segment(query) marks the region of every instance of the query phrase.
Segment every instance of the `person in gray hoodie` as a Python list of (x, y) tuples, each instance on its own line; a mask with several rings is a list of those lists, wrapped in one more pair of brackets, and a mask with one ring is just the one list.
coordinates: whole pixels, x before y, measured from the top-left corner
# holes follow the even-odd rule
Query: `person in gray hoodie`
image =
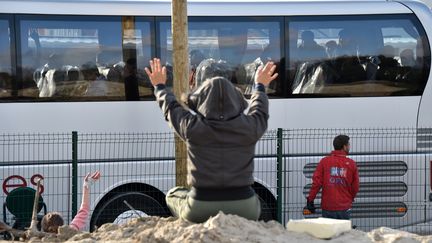
[[(193, 93), (189, 95), (187, 105), (190, 110), (183, 107), (176, 99), (173, 93), (166, 88), (166, 69), (157, 57), (150, 61), (150, 69), (146, 68), (145, 70), (155, 88), (156, 100), (170, 126), (181, 139), (185, 141), (187, 148), (187, 183), (192, 188), (176, 187), (170, 190), (166, 196), (167, 205), (174, 216), (196, 223), (201, 223), (221, 211), (227, 214), (235, 214), (255, 221), (260, 217), (261, 208), (259, 199), (251, 186), (254, 182), (253, 174), (255, 145), (267, 129), (268, 113), (268, 98), (264, 90), (277, 76), (275, 63), (270, 62), (258, 68), (255, 80), (255, 91), (252, 95), (247, 113), (248, 103), (241, 92), (225, 77), (221, 76), (208, 77)], [(212, 62), (200, 68), (217, 68), (217, 63)]]

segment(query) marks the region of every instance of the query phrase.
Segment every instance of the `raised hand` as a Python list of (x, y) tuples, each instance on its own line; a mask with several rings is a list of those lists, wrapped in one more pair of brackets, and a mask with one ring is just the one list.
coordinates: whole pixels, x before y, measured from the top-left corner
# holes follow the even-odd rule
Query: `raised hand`
[(258, 83), (260, 83), (267, 87), (271, 82), (272, 81), (277, 78), (278, 74), (279, 73), (274, 73), (276, 68), (276, 65), (272, 62), (270, 61), (266, 63), (264, 67), (260, 66), (258, 69), (256, 78), (255, 82)]
[(96, 171), (92, 173), (88, 173), (84, 179), (84, 185), (86, 188), (90, 188), (88, 187), (91, 186), (94, 182), (98, 181), (101, 175), (99, 171)]
[(150, 79), (151, 82), (153, 86), (155, 86), (159, 84), (166, 84), (167, 75), (166, 72), (166, 68), (164, 65), (162, 68), (159, 58), (153, 58), (153, 60), (150, 60), (150, 66), (151, 70), (149, 70), (146, 66), (145, 71)]

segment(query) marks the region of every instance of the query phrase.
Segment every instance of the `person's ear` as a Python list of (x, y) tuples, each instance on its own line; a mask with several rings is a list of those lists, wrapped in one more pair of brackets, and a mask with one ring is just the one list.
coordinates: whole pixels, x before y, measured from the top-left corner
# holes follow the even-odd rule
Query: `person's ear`
[(345, 145), (343, 147), (344, 151), (349, 152), (350, 148), (350, 144)]

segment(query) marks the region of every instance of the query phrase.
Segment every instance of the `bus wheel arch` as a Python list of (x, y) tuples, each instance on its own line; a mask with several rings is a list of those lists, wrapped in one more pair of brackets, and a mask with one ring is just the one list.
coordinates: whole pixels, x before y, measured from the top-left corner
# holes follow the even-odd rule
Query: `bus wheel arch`
[[(171, 215), (165, 201), (165, 194), (158, 189), (150, 185), (141, 183), (127, 183), (129, 184), (124, 184), (113, 189), (100, 200), (93, 211), (90, 222), (90, 231), (91, 231), (105, 223), (113, 222), (126, 213), (132, 214), (136, 217), (137, 213), (141, 216), (160, 216), (165, 217)], [(131, 210), (129, 206), (130, 206), (137, 211)], [(129, 205), (128, 205), (123, 201), (126, 201)]]
[(259, 219), (260, 220), (268, 221), (271, 220), (277, 220), (277, 204), (276, 199), (268, 188), (257, 182), (255, 182), (252, 187), (255, 191), (259, 197), (261, 204), (261, 215)]

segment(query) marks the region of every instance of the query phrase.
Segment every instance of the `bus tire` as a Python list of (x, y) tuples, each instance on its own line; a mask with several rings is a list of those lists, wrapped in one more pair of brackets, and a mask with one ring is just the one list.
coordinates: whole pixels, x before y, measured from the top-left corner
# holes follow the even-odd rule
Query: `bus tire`
[(258, 196), (260, 201), (261, 207), (261, 213), (259, 219), (266, 222), (272, 220), (277, 220), (277, 218), (275, 214), (276, 205), (273, 204), (266, 201), (259, 196)]
[[(106, 223), (113, 223), (118, 220), (122, 220), (119, 216), (123, 215), (125, 218), (122, 219), (134, 218), (138, 217), (137, 212), (141, 217), (146, 216), (170, 216), (168, 209), (163, 206), (155, 199), (144, 193), (140, 192), (133, 191), (131, 192), (126, 192), (117, 194), (108, 199), (102, 206), (98, 206), (93, 214), (90, 224), (90, 231), (92, 231), (96, 228)], [(125, 202), (126, 201), (134, 210), (131, 209)]]

